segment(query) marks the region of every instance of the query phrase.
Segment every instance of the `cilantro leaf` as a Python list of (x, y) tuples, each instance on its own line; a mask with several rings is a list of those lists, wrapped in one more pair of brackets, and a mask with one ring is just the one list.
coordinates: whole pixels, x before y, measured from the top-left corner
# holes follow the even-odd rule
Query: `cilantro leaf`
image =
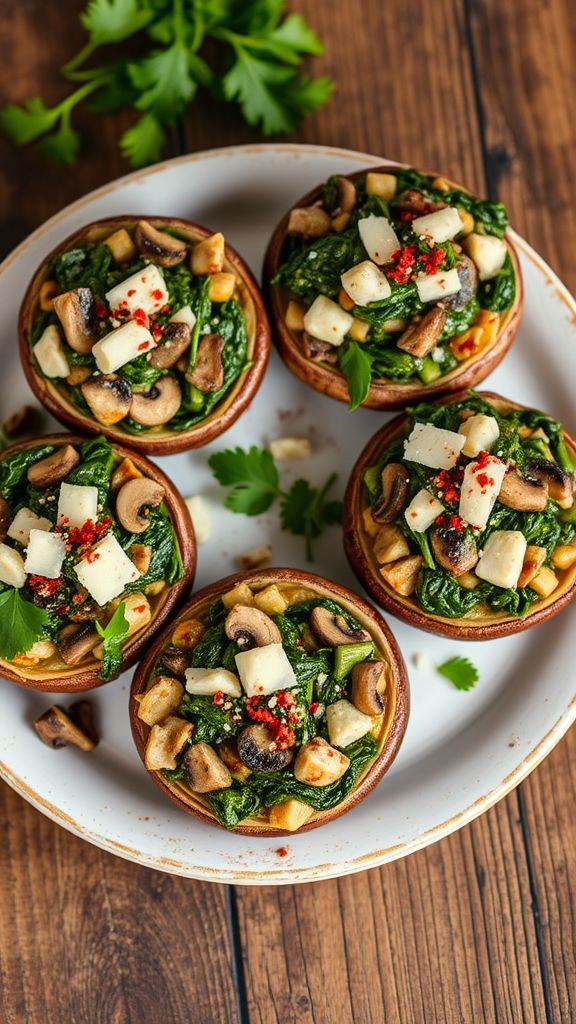
[(53, 160), (60, 163), (70, 165), (75, 162), (79, 148), (80, 142), (80, 135), (67, 123), (63, 123), (57, 131), (44, 137), (40, 143), (40, 148), (42, 152)]
[(128, 634), (129, 624), (125, 615), (126, 602), (122, 601), (119, 605), (107, 625), (103, 628), (98, 621), (95, 622), (96, 628), (103, 641), (103, 648), (102, 665), (100, 675), (103, 680), (108, 680), (116, 675), (119, 671), (122, 663), (123, 643)]
[(129, 129), (122, 135), (120, 143), (123, 154), (128, 158), (133, 167), (142, 167), (159, 159), (165, 140), (165, 134), (159, 121), (154, 115), (148, 113), (144, 115)]
[(320, 489), (312, 488), (308, 481), (301, 479), (296, 480), (286, 495), (281, 498), (280, 513), (282, 527), (296, 535), (303, 535), (306, 539), (306, 556), (309, 561), (313, 560), (312, 551), (312, 541), (318, 537), (326, 525), (333, 525), (342, 521), (342, 503), (338, 501), (325, 502), (325, 496), (336, 480), (336, 474), (332, 474)]
[(128, 71), (131, 81), (140, 94), (135, 104), (138, 109), (151, 112), (161, 121), (171, 121), (181, 114), (195, 93), (197, 86), (190, 74), (189, 56), (183, 41), (175, 40), (173, 44), (164, 50), (153, 51), (151, 55), (137, 62), (129, 64)]
[(302, 53), (313, 55), (323, 54), (324, 48), (318, 36), (307, 23), (302, 15), (294, 13), (288, 16), (281, 25), (271, 33), (270, 38), (275, 43), (279, 42), (292, 49), (295, 54)]
[(49, 619), (49, 613), (37, 607), (22, 597), (19, 590), (15, 588), (11, 588), (0, 594), (0, 656), (11, 661), (16, 655), (25, 653), (44, 635), (44, 631)]
[(347, 380), (349, 396), (350, 398), (349, 411), (353, 411), (358, 408), (367, 397), (371, 381), (371, 374), (372, 362), (370, 357), (357, 342), (348, 342), (339, 354), (339, 366)]
[(58, 108), (46, 108), (42, 100), (38, 97), (34, 97), (26, 102), (24, 106), (9, 105), (0, 112), (0, 130), (16, 143), (23, 144), (32, 141), (51, 129), (59, 119), (60, 113)]
[(233, 511), (251, 515), (256, 515), (267, 510), (280, 493), (278, 489), (278, 472), (270, 452), (253, 446), (248, 450), (238, 448), (213, 454), (208, 461), (215, 478), (224, 486), (234, 486), (228, 495), (224, 504)]
[(436, 667), (437, 672), (449, 679), (457, 689), (465, 691), (471, 690), (479, 678), (479, 673), (477, 669), (468, 658), (461, 656), (455, 656)]
[(80, 21), (90, 35), (90, 43), (93, 48), (100, 45), (120, 42), (139, 31), (154, 17), (154, 11), (150, 4), (139, 0), (89, 0), (85, 11), (80, 14)]

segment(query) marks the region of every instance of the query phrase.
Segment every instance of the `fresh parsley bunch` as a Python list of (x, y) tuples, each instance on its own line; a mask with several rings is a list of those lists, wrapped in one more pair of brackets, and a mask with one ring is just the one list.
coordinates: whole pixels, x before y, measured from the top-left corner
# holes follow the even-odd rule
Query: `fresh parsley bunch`
[(325, 526), (341, 523), (342, 517), (342, 503), (337, 500), (328, 500), (326, 496), (338, 477), (332, 473), (321, 488), (313, 488), (307, 480), (301, 478), (296, 480), (287, 492), (280, 489), (278, 469), (269, 451), (252, 446), (248, 451), (241, 448), (225, 450), (212, 455), (208, 462), (215, 477), (221, 485), (233, 487), (225, 499), (226, 506), (234, 512), (254, 516), (267, 511), (276, 498), (280, 499), (280, 516), (282, 528), (305, 538), (307, 560), (312, 561), (312, 541), (319, 536)]
[[(165, 125), (176, 122), (202, 87), (218, 98), (238, 103), (248, 124), (260, 125), (264, 134), (291, 132), (304, 116), (322, 106), (330, 97), (332, 82), (326, 77), (313, 78), (299, 73), (303, 57), (322, 53), (322, 43), (300, 14), (283, 15), (284, 0), (90, 0), (80, 18), (89, 38), (82, 50), (61, 69), (64, 77), (78, 86), (58, 104), (48, 108), (39, 96), (28, 100), (24, 106), (9, 105), (0, 112), (0, 130), (19, 145), (39, 140), (43, 154), (70, 165), (76, 161), (81, 140), (70, 119), (75, 106), (88, 99), (91, 111), (103, 114), (124, 107), (132, 107), (140, 114), (136, 123), (122, 135), (119, 146), (134, 168), (159, 160), (165, 144)], [(134, 40), (133, 57), (123, 48), (111, 53), (109, 63), (85, 67), (99, 47), (121, 44), (129, 39)], [(209, 41), (210, 62), (205, 42)]]

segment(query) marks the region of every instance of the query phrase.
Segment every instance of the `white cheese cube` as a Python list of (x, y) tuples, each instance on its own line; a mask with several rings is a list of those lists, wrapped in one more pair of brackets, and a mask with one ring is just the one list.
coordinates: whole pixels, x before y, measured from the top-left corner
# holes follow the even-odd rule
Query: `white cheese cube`
[(270, 441), (268, 447), (270, 452), (276, 461), (286, 461), (295, 459), (306, 458), (312, 454), (312, 445), (310, 441), (307, 437), (283, 437)]
[(316, 298), (304, 316), (304, 327), (307, 333), (316, 338), (336, 346), (340, 346), (353, 323), (353, 317), (338, 305), (326, 297), (321, 295)]
[(331, 704), (326, 707), (326, 716), (328, 732), (330, 743), (337, 747), (342, 748), (346, 747), (370, 731), (372, 723), (371, 717), (361, 712), (347, 700), (343, 699)]
[(391, 293), (391, 287), (386, 277), (371, 260), (366, 260), (354, 266), (340, 276), (343, 288), (356, 305), (364, 306), (371, 302), (380, 301), (389, 297)]
[(92, 352), (98, 368), (103, 374), (111, 374), (128, 362), (155, 348), (156, 344), (151, 333), (147, 328), (132, 321), (128, 321), (120, 327), (107, 334), (93, 346)]
[(39, 516), (25, 506), (18, 511), (13, 519), (7, 532), (7, 536), (25, 546), (29, 543), (30, 530), (34, 529), (42, 531), (51, 531), (53, 524), (47, 518)]
[(487, 461), (483, 460), (469, 463), (466, 467), (461, 488), (459, 508), (459, 516), (470, 525), (483, 530), (487, 524), (491, 512), (501, 487), (506, 470), (506, 463), (493, 456), (489, 456)]
[(70, 367), (66, 355), (64, 346), (59, 329), (56, 325), (48, 325), (38, 341), (33, 347), (33, 353), (44, 375), (50, 378), (64, 378), (70, 374)]
[(437, 427), (432, 424), (425, 424), (417, 422), (414, 426), (409, 436), (404, 443), (404, 458), (430, 468), (451, 469), (456, 463), (465, 441), (465, 437), (458, 433)]
[(235, 660), (242, 685), (246, 694), (250, 696), (258, 696), (271, 694), (282, 689), (290, 689), (297, 685), (296, 677), (281, 643), (275, 643), (241, 652), (235, 656)]
[(155, 265), (150, 264), (119, 283), (106, 293), (105, 297), (112, 311), (118, 310), (132, 314), (139, 308), (148, 314), (158, 313), (161, 308), (167, 303), (169, 296), (163, 276)]
[(492, 235), (483, 235), (472, 233), (465, 239), (464, 248), (477, 267), (479, 279), (483, 281), (490, 279), (497, 275), (503, 267), (507, 253), (507, 247), (503, 240)]
[(86, 589), (97, 603), (102, 606), (121, 594), (126, 586), (138, 579), (141, 575), (124, 551), (113, 533), (108, 533), (101, 541), (94, 546), (74, 568), (79, 581)]
[(188, 668), (185, 673), (186, 681), (186, 690), (192, 694), (202, 696), (211, 696), (218, 692), (233, 697), (240, 697), (242, 693), (239, 679), (231, 672), (221, 667), (216, 669), (196, 668)]
[(199, 545), (204, 543), (209, 539), (211, 532), (211, 521), (205, 501), (201, 496), (192, 496), (185, 499), (186, 505), (190, 513), (194, 530), (196, 541)]
[(407, 523), (414, 532), (419, 533), (425, 532), (432, 524), (436, 518), (444, 512), (444, 507), (431, 492), (425, 489), (421, 489), (415, 496), (405, 510), (404, 515)]
[(394, 229), (389, 220), (385, 217), (371, 215), (366, 218), (361, 218), (358, 222), (358, 230), (363, 244), (371, 260), (378, 265), (383, 265), (390, 262), (394, 253), (401, 249), (401, 245)]
[(495, 531), (487, 540), (483, 550), (475, 567), (475, 573), (480, 578), (499, 587), (507, 589), (516, 587), (522, 568), (527, 546), (526, 537), (519, 531)]
[(461, 453), (468, 457), (475, 457), (482, 451), (489, 451), (499, 436), (499, 428), (497, 420), (493, 417), (482, 414), (476, 414), (461, 423), (459, 430), (467, 438)]
[(462, 222), (457, 209), (452, 207), (447, 207), (414, 219), (412, 223), (412, 228), (417, 235), (425, 238), (436, 244), (447, 241), (455, 237), (463, 228)]
[(416, 285), (419, 297), (422, 303), (435, 302), (455, 294), (460, 290), (461, 284), (457, 270), (454, 268), (447, 271), (441, 271), (435, 274), (427, 275), (418, 275), (416, 279)]
[(169, 322), (184, 323), (190, 328), (191, 332), (196, 323), (196, 316), (192, 310), (190, 305), (187, 304), (175, 312), (170, 318)]
[(69, 484), (64, 481), (60, 487), (57, 517), (58, 525), (68, 527), (82, 527), (87, 520), (91, 520), (95, 523), (98, 517), (98, 490), (95, 486)]
[(26, 556), (24, 567), (27, 573), (42, 576), (49, 579), (57, 579), (60, 575), (66, 552), (65, 541), (59, 535), (36, 529), (31, 529), (29, 537), (29, 541), (26, 551)]
[(16, 550), (3, 543), (0, 543), (0, 581), (10, 587), (19, 588), (23, 587), (26, 580), (26, 572), (24, 566), (24, 561), (21, 554)]

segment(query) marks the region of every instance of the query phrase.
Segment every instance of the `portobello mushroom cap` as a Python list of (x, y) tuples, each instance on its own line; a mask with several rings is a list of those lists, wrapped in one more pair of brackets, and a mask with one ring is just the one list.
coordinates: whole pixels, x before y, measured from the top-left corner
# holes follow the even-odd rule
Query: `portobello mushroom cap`
[(134, 232), (134, 242), (140, 254), (160, 265), (166, 267), (172, 267), (184, 261), (189, 247), (182, 240), (157, 229), (145, 220), (140, 220), (137, 225)]
[(30, 484), (37, 489), (42, 490), (54, 485), (67, 477), (72, 470), (80, 461), (80, 455), (72, 445), (66, 444), (60, 447), (50, 455), (33, 464), (28, 468), (27, 477)]
[(158, 369), (167, 369), (175, 365), (191, 343), (191, 331), (189, 326), (182, 322), (169, 322), (164, 329), (161, 344), (151, 351), (148, 358), (149, 365)]
[(351, 690), (351, 703), (360, 711), (370, 716), (384, 713), (386, 705), (387, 668), (384, 662), (371, 660), (354, 665), (351, 674), (352, 685)]
[(3, 542), (6, 536), (12, 520), (12, 516), (8, 504), (3, 497), (0, 497), (0, 542)]
[(437, 563), (455, 576), (459, 576), (473, 568), (479, 559), (477, 546), (473, 538), (466, 532), (462, 530), (446, 529), (441, 526), (432, 525), (429, 536), (432, 552)]
[(130, 408), (130, 416), (136, 422), (145, 426), (159, 426), (169, 422), (176, 414), (181, 405), (182, 397), (181, 390), (178, 383), (174, 377), (168, 375), (159, 379), (149, 391), (134, 393)]
[(116, 374), (110, 374), (91, 378), (81, 384), (81, 390), (85, 400), (96, 419), (101, 423), (106, 426), (115, 424), (127, 416), (130, 411), (133, 395), (130, 383), (124, 378)]
[(232, 608), (225, 620), (225, 632), (227, 637), (235, 642), (244, 650), (280, 643), (282, 639), (280, 631), (274, 622), (266, 613), (255, 607), (238, 604)]
[(94, 738), (94, 733), (86, 732), (79, 724), (75, 723), (63, 709), (55, 705), (46, 710), (34, 723), (34, 727), (41, 740), (47, 745), (55, 749), (69, 745), (73, 745), (84, 751), (90, 751), (95, 747), (98, 740)]
[(143, 477), (129, 481), (123, 485), (116, 496), (116, 514), (121, 524), (131, 533), (143, 533), (150, 525), (149, 513), (151, 508), (160, 505), (165, 495), (165, 488), (157, 482), (147, 477)]
[(541, 480), (521, 475), (515, 467), (511, 466), (506, 471), (498, 496), (498, 501), (506, 507), (521, 511), (542, 511), (546, 506), (548, 499), (548, 485)]
[(349, 625), (343, 616), (335, 614), (329, 609), (319, 605), (313, 608), (310, 617), (310, 625), (317, 638), (328, 646), (335, 647), (352, 643), (364, 642), (370, 639), (369, 634), (360, 627), (353, 627)]
[(418, 358), (424, 358), (434, 349), (442, 334), (447, 316), (445, 309), (440, 305), (435, 305), (418, 321), (413, 321), (403, 333), (397, 342), (397, 347)]
[(195, 364), (192, 370), (186, 374), (186, 378), (189, 383), (203, 392), (216, 392), (223, 386), (224, 376), (222, 357), (222, 352), (224, 344), (222, 337), (217, 334), (208, 334), (201, 338), (197, 351)]
[(408, 470), (400, 463), (389, 463), (381, 472), (381, 497), (372, 510), (372, 516), (376, 523), (385, 524), (394, 522), (406, 504), (410, 478)]
[(60, 655), (67, 665), (76, 665), (101, 642), (101, 638), (91, 620), (80, 625), (70, 624), (63, 627), (58, 636), (57, 645)]
[(528, 462), (525, 467), (525, 475), (547, 486), (549, 496), (563, 509), (571, 508), (574, 501), (574, 477), (557, 464), (543, 457), (536, 457)]
[(238, 751), (240, 759), (248, 768), (262, 772), (278, 771), (284, 769), (292, 762), (294, 754), (292, 749), (278, 749), (272, 733), (265, 724), (256, 724), (246, 727), (238, 736)]
[(191, 744), (183, 757), (183, 765), (187, 781), (191, 789), (198, 793), (207, 793), (227, 788), (232, 784), (232, 777), (230, 771), (211, 746), (203, 742)]
[(464, 309), (476, 294), (478, 287), (478, 271), (472, 259), (466, 255), (462, 254), (456, 267), (460, 283), (460, 290), (453, 295), (442, 300), (442, 306), (457, 311)]
[(93, 331), (94, 307), (95, 309), (94, 297), (91, 289), (85, 287), (69, 291), (56, 296), (53, 301), (53, 308), (61, 323), (67, 342), (72, 349), (80, 354), (86, 354), (90, 352), (97, 339)]

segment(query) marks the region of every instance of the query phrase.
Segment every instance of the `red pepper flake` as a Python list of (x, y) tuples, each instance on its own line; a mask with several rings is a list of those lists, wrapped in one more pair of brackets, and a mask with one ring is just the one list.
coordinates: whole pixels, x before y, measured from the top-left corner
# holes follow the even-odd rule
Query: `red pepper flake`
[(494, 485), (494, 479), (485, 473), (476, 474), (476, 478), (478, 483), (482, 489), (486, 488)]
[(386, 270), (386, 275), (391, 279), (399, 283), (407, 283), (413, 272), (417, 248), (415, 244), (402, 247), (391, 256), (395, 266)]
[(249, 698), (246, 708), (249, 717), (266, 725), (272, 734), (278, 749), (286, 749), (294, 745), (296, 741), (294, 730), (274, 716), (270, 710), (264, 706), (255, 706), (255, 701), (259, 698)]
[(158, 311), (162, 314), (167, 314), (171, 312), (171, 307), (167, 304), (166, 304)]
[(97, 540), (103, 537), (108, 530), (111, 524), (111, 520), (109, 516), (105, 516), (100, 522), (96, 523), (91, 519), (86, 520), (84, 524), (80, 527), (72, 527), (69, 532), (69, 541), (80, 546), (92, 545)]
[(84, 556), (86, 561), (90, 564), (92, 564), (100, 558), (100, 554), (93, 550), (88, 550)]
[(276, 852), (277, 855), (282, 858), (287, 856), (289, 852), (288, 848), (284, 846), (277, 849)]
[(222, 691), (217, 691), (213, 697), (213, 704), (221, 707), (224, 703), (224, 696)]
[(310, 714), (315, 715), (319, 707), (319, 702), (313, 702), (309, 704), (309, 710)]
[(98, 319), (103, 319), (108, 315), (108, 311), (106, 306), (101, 302), (97, 300), (94, 307), (95, 315)]
[(127, 295), (129, 297), (134, 296), (132, 295), (136, 294), (136, 289), (132, 288), (128, 290)]
[(445, 251), (440, 247), (434, 247), (430, 253), (420, 255), (418, 261), (425, 274), (429, 275), (434, 274), (441, 268), (446, 256)]
[(41, 597), (52, 597), (63, 584), (62, 576), (56, 579), (51, 579), (38, 575), (31, 574), (28, 578), (28, 585)]
[(138, 326), (149, 327), (149, 318), (147, 313), (141, 308), (137, 308), (133, 314), (133, 318), (135, 322)]
[(146, 605), (140, 605), (135, 607), (135, 611), (139, 613), (143, 613), (146, 609)]
[(163, 298), (163, 294), (162, 290), (158, 289), (155, 289), (150, 292), (151, 297), (158, 301), (162, 299)]
[(138, 351), (144, 351), (148, 349), (150, 343), (147, 341), (143, 341), (138, 347)]
[(452, 471), (442, 470), (434, 477), (434, 483), (443, 500), (449, 503), (458, 502), (460, 495), (460, 487), (463, 477), (463, 471), (459, 468)]
[(401, 223), (410, 223), (420, 215), (418, 213), (410, 210), (402, 210), (399, 216)]
[(157, 342), (159, 341), (163, 334), (162, 327), (158, 323), (154, 323), (151, 329), (151, 332), (154, 340)]
[(279, 707), (286, 707), (293, 706), (296, 702), (294, 696), (290, 691), (285, 690), (281, 690), (276, 692), (276, 702)]

